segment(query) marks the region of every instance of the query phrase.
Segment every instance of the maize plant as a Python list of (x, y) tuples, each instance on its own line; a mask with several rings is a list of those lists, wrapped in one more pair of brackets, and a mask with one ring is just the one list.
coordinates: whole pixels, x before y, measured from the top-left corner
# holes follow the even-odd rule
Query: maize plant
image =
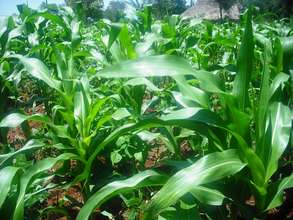
[[(65, 217), (79, 220), (107, 218), (112, 219), (243, 219), (266, 218), (272, 210), (281, 206), (285, 197), (287, 204), (289, 188), (293, 187), (292, 162), (292, 67), (293, 43), (292, 28), (287, 21), (273, 21), (267, 25), (254, 20), (249, 8), (243, 15), (240, 22), (215, 23), (196, 19), (188, 20), (173, 15), (161, 21), (152, 19), (151, 7), (147, 6), (137, 13), (137, 17), (123, 23), (112, 23), (107, 20), (100, 20), (87, 26), (80, 18), (78, 13), (66, 7), (53, 10), (35, 11), (22, 4), (19, 8), (19, 18), (10, 17), (1, 23), (0, 84), (1, 88), (0, 133), (0, 214), (1, 218), (17, 220)], [(25, 136), (21, 147), (14, 144), (11, 135), (14, 130), (22, 130)], [(52, 203), (52, 193), (63, 191), (56, 203)], [(36, 111), (34, 106), (44, 105), (44, 112)], [(73, 189), (77, 191), (77, 197), (69, 193)], [(30, 97), (22, 102), (24, 94)]]

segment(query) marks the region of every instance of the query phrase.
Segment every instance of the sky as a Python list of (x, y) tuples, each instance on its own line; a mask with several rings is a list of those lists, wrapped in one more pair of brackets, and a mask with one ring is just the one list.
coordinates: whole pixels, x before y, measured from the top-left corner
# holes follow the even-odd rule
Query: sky
[[(5, 16), (10, 15), (14, 13), (17, 13), (17, 10), (16, 5), (26, 3), (27, 3), (28, 1), (29, 7), (36, 9), (38, 8), (42, 1), (46, 1), (44, 0), (0, 0), (0, 16)], [(48, 0), (48, 3), (52, 3), (63, 4), (64, 2), (64, 0)], [(105, 7), (106, 6), (107, 6), (110, 0), (104, 0)]]

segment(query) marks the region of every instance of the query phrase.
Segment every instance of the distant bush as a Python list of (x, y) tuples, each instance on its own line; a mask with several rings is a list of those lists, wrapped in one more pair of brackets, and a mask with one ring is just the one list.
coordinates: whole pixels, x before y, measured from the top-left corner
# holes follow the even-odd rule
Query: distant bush
[(292, 15), (293, 11), (293, 1), (291, 0), (243, 0), (241, 1), (244, 6), (247, 6), (251, 4), (259, 8), (262, 13), (268, 12), (272, 12), (279, 15), (284, 16), (288, 16)]

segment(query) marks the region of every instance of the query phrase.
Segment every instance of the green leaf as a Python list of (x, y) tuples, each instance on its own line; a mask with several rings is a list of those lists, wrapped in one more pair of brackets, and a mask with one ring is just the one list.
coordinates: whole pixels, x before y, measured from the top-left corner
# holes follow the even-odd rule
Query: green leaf
[(185, 97), (181, 92), (177, 92), (173, 91), (171, 92), (176, 102), (180, 105), (185, 108), (192, 107), (200, 107), (199, 104), (190, 98), (189, 97)]
[(66, 24), (66, 23), (63, 18), (53, 13), (47, 12), (38, 12), (40, 13), (36, 13), (28, 17), (26, 21), (28, 22), (32, 21), (36, 18), (38, 17), (42, 17), (52, 22), (53, 23), (58, 25), (62, 27), (66, 32), (68, 35), (70, 32), (70, 30)]
[(238, 72), (235, 79), (233, 88), (233, 92), (236, 96), (238, 100), (240, 110), (244, 111), (245, 109), (248, 105), (248, 90), (251, 77), (253, 69), (254, 49), (253, 33), (252, 24), (252, 20), (251, 11), (250, 8), (247, 12), (246, 16), (246, 20), (245, 31), (242, 40), (242, 42), (238, 56), (238, 63), (237, 61), (238, 68)]
[[(202, 107), (208, 108), (209, 97), (208, 97), (207, 93), (206, 93), (200, 89), (192, 86), (188, 84), (188, 83), (184, 77), (185, 76), (176, 76), (172, 77), (174, 78), (178, 86), (178, 87), (184, 98), (185, 99), (189, 99), (197, 103)], [(193, 106), (188, 106), (191, 107), (195, 107)]]
[(118, 152), (120, 151), (115, 151), (111, 152), (110, 158), (111, 158), (112, 165), (114, 165), (118, 163), (122, 160), (122, 157), (120, 153)]
[(52, 88), (58, 90), (56, 91), (61, 91), (61, 82), (53, 78), (49, 70), (43, 62), (38, 59), (25, 57), (21, 55), (11, 55), (10, 58), (15, 58), (20, 60), (20, 61), (24, 66), (27, 72), (34, 77), (42, 81)]
[(128, 26), (124, 25), (121, 30), (119, 36), (120, 44), (121, 48), (125, 51), (126, 54), (129, 59), (133, 59), (137, 58), (137, 55), (135, 50), (133, 46), (132, 40), (128, 29)]
[(89, 132), (90, 132), (91, 127), (97, 114), (101, 109), (105, 103), (109, 98), (105, 97), (107, 98), (98, 99), (93, 102), (95, 103), (91, 103), (90, 110), (87, 117), (86, 122), (86, 131)]
[(239, 110), (237, 102), (237, 98), (235, 96), (228, 94), (221, 94), (221, 98), (223, 98), (223, 103), (226, 103), (227, 107), (227, 111), (226, 112), (230, 122), (229, 127), (230, 129), (240, 135), (243, 139), (248, 140), (249, 140), (251, 116), (244, 112)]
[(168, 208), (158, 216), (158, 220), (176, 220), (180, 219), (185, 220), (201, 220), (201, 218), (199, 212), (196, 207), (194, 207), (190, 209), (184, 209), (177, 207), (178, 208), (171, 207), (169, 208)]
[(283, 203), (283, 192), (285, 189), (292, 188), (293, 186), (293, 174), (290, 175), (290, 176), (283, 179), (277, 182), (270, 185), (268, 190), (269, 194), (269, 195), (267, 198), (267, 205), (266, 210), (272, 209), (279, 206)]
[(145, 78), (133, 78), (135, 79), (131, 79), (127, 81), (124, 85), (136, 86), (141, 85), (145, 85), (149, 91), (157, 92), (162, 90), (160, 89), (154, 85), (151, 81)]
[(288, 81), (290, 77), (286, 74), (282, 73), (278, 73), (280, 74), (277, 74), (275, 78), (273, 80), (270, 86), (269, 96), (270, 98), (271, 99), (274, 94), (281, 85)]
[(143, 187), (161, 185), (166, 181), (166, 177), (156, 172), (151, 170), (147, 170), (137, 174), (130, 178), (125, 180), (117, 181), (111, 183), (105, 186), (91, 196), (86, 203), (81, 209), (77, 217), (77, 220), (87, 220), (90, 216), (92, 211), (96, 208), (101, 206), (104, 202), (113, 197), (120, 194), (135, 190)]
[(131, 114), (126, 108), (120, 108), (116, 110), (112, 115), (112, 117), (113, 119), (118, 121), (126, 118), (132, 115)]
[(72, 48), (73, 50), (77, 48), (77, 46), (80, 44), (81, 40), (80, 27), (80, 25), (81, 27), (80, 22), (75, 19), (73, 19), (71, 23), (71, 29), (70, 27), (71, 33), (71, 42)]
[(223, 202), (226, 197), (226, 196), (221, 193), (220, 191), (213, 189), (211, 189), (206, 187), (198, 186), (197, 186), (190, 190), (190, 193), (198, 200), (202, 203), (215, 206), (219, 206), (222, 205)]
[(213, 93), (223, 93), (225, 89), (223, 80), (218, 77), (215, 75), (207, 71), (199, 70), (194, 73), (194, 75), (200, 82), (200, 88), (205, 91)]
[(14, 128), (20, 125), (25, 121), (29, 120), (41, 122), (46, 123), (50, 123), (50, 119), (46, 116), (41, 114), (27, 115), (26, 115), (19, 113), (14, 113), (10, 114), (4, 118), (2, 120), (0, 123), (0, 127), (7, 127)]
[[(166, 121), (166, 123), (172, 125), (176, 125), (188, 128), (190, 124), (192, 127), (192, 122), (196, 122), (196, 123), (200, 122), (209, 125), (216, 127), (224, 127), (225, 125), (224, 121), (216, 114), (213, 112), (207, 109), (199, 108), (193, 107), (195, 108), (186, 108), (174, 111), (166, 115), (161, 116), (160, 120)], [(183, 125), (185, 124), (186, 126)]]
[(1, 208), (10, 190), (12, 182), (19, 169), (20, 168), (9, 166), (6, 167), (0, 170), (0, 208)]
[(18, 220), (23, 219), (24, 211), (24, 199), (27, 189), (32, 181), (40, 174), (42, 174), (50, 169), (58, 162), (71, 159), (81, 160), (80, 157), (74, 154), (69, 153), (65, 153), (55, 158), (47, 158), (43, 160), (41, 160), (35, 163), (32, 167), (25, 171), (25, 173), (21, 176), (20, 183), (19, 195), (18, 196), (15, 208), (13, 215), (13, 220)]
[(74, 101), (74, 117), (76, 122), (77, 128), (80, 131), (78, 132), (84, 136), (82, 137), (86, 137), (87, 133), (86, 128), (86, 120), (88, 116), (89, 112), (89, 101), (84, 88), (82, 84), (80, 84), (82, 83), (78, 84), (78, 90), (75, 94)]
[(283, 46), (283, 52), (285, 56), (293, 55), (293, 37), (291, 36), (287, 37), (285, 37), (281, 38), (282, 48)]
[(151, 56), (139, 58), (135, 60), (127, 61), (122, 62), (115, 65), (110, 66), (99, 72), (94, 76), (97, 77), (113, 78), (138, 77), (143, 78), (153, 76), (163, 76), (186, 75), (192, 75), (194, 71), (190, 64), (184, 59), (179, 57), (168, 55), (160, 55), (158, 56)]
[(157, 215), (163, 210), (168, 207), (176, 203), (182, 196), (191, 191), (194, 187), (199, 186), (203, 184), (210, 183), (236, 173), (245, 167), (245, 165), (240, 159), (236, 150), (226, 150), (226, 151), (214, 153), (208, 155), (200, 159), (192, 165), (188, 167), (181, 170), (171, 177), (158, 193), (152, 198), (145, 211), (145, 219), (153, 219)]
[(263, 68), (262, 75), (261, 84), (261, 88), (258, 106), (257, 112), (256, 127), (256, 131), (257, 139), (260, 139), (264, 134), (265, 120), (269, 103), (270, 96), (270, 69), (269, 69), (271, 61), (271, 55), (270, 51), (271, 47), (269, 45), (265, 44), (264, 49), (262, 63)]
[(267, 131), (270, 135), (266, 136), (269, 140), (264, 143), (268, 143), (268, 145), (264, 146), (265, 150), (264, 153), (267, 154), (263, 157), (268, 159), (264, 163), (266, 166), (266, 181), (268, 181), (270, 177), (274, 174), (278, 167), (278, 162), (281, 156), (285, 150), (289, 142), (291, 130), (292, 129), (291, 125), (293, 117), (292, 112), (289, 107), (284, 105), (281, 103), (272, 103), (270, 106), (270, 112), (268, 121), (271, 122), (271, 126), (267, 126)]
[(46, 145), (42, 142), (38, 140), (29, 140), (24, 146), (17, 151), (16, 151), (12, 153), (4, 154), (0, 155), (0, 168), (4, 166), (7, 166), (8, 163), (11, 162), (16, 155), (29, 152), (32, 152), (41, 148), (45, 146)]
[(110, 49), (113, 43), (118, 37), (120, 33), (122, 26), (122, 25), (118, 23), (116, 24), (117, 23), (112, 23), (111, 25), (111, 29), (109, 35), (108, 44), (107, 46), (108, 50)]
[(142, 57), (135, 60), (127, 61), (122, 62), (112, 66), (108, 67), (97, 73), (94, 77), (115, 78), (124, 78), (128, 77), (137, 78), (142, 78), (154, 76), (171, 76), (169, 77), (177, 76), (192, 75), (199, 79), (201, 89), (208, 92), (222, 93), (224, 90), (224, 84), (219, 78), (212, 74), (206, 71), (200, 70), (194, 70), (190, 64), (183, 58), (171, 55), (159, 55), (153, 56)]

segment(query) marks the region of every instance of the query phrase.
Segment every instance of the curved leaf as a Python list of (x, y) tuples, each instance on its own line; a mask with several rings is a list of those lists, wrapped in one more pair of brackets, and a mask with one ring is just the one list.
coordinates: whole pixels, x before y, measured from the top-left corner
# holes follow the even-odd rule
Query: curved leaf
[(27, 72), (34, 77), (42, 81), (52, 88), (57, 90), (58, 91), (62, 90), (61, 89), (61, 82), (55, 79), (53, 79), (49, 70), (45, 65), (43, 62), (38, 59), (25, 57), (21, 55), (11, 55), (10, 58), (16, 58), (20, 60), (20, 61), (24, 66)]
[(105, 186), (98, 191), (92, 196), (89, 199), (80, 211), (77, 217), (77, 220), (86, 220), (90, 217), (91, 213), (95, 208), (100, 206), (104, 202), (110, 198), (119, 194), (124, 193), (140, 188), (149, 186), (160, 185), (164, 184), (166, 180), (165, 176), (162, 175), (156, 172), (151, 170), (147, 170), (137, 174), (132, 177), (125, 180), (113, 182)]
[(78, 156), (74, 154), (69, 153), (65, 153), (63, 154), (62, 154), (56, 158), (47, 158), (36, 163), (23, 174), (20, 180), (20, 186), (19, 193), (16, 204), (14, 212), (13, 217), (14, 220), (18, 220), (23, 219), (24, 211), (24, 199), (26, 191), (29, 185), (38, 175), (43, 173), (49, 170), (50, 169), (58, 162), (66, 160), (71, 159), (81, 160), (82, 159)]
[(293, 186), (293, 174), (289, 175), (291, 176), (285, 178), (282, 180), (272, 184), (269, 188), (268, 191), (270, 195), (267, 198), (267, 202), (268, 204), (266, 210), (267, 210), (280, 206), (283, 202), (283, 192), (285, 189), (292, 188)]
[(183, 58), (172, 55), (158, 55), (154, 56), (148, 56), (139, 58), (135, 60), (131, 60), (122, 62), (111, 66), (106, 68), (99, 72), (92, 77), (115, 78), (124, 78), (128, 77), (135, 78), (142, 78), (154, 76), (158, 77), (161, 76), (168, 76), (172, 77), (177, 76), (192, 75), (198, 79), (199, 79), (201, 89), (208, 92), (222, 93), (224, 90), (224, 85), (222, 81), (217, 77), (211, 73), (206, 71), (200, 70), (194, 70), (190, 64)]
[(90, 172), (90, 168), (93, 162), (100, 151), (110, 143), (115, 140), (120, 136), (128, 132), (133, 131), (140, 129), (144, 129), (156, 127), (164, 127), (169, 125), (172, 126), (179, 126), (193, 130), (195, 130), (200, 133), (205, 132), (205, 125), (222, 128), (224, 125), (221, 119), (214, 113), (206, 109), (198, 108), (188, 108), (176, 111), (161, 117), (160, 119), (156, 118), (146, 119), (140, 121), (136, 123), (127, 124), (115, 130), (110, 134), (97, 146), (95, 150), (90, 156), (87, 163), (83, 173), (75, 179), (78, 181), (85, 178)]
[(4, 118), (2, 120), (0, 123), (0, 127), (5, 127), (14, 128), (20, 125), (25, 121), (30, 120), (47, 123), (50, 123), (50, 119), (46, 116), (41, 114), (27, 115), (26, 115), (19, 113), (13, 113), (8, 115)]
[(270, 110), (269, 121), (271, 122), (271, 126), (268, 127), (267, 132), (266, 138), (270, 139), (265, 143), (270, 143), (266, 147), (265, 154), (266, 152), (265, 158), (267, 159), (264, 164), (267, 166), (266, 177), (266, 181), (270, 178), (278, 168), (278, 161), (285, 150), (288, 144), (292, 127), (291, 122), (292, 124), (293, 114), (289, 107), (284, 105), (281, 103), (274, 103), (270, 105)]
[(23, 153), (34, 151), (41, 148), (45, 145), (44, 143), (38, 140), (29, 140), (24, 146), (17, 151), (16, 151), (12, 153), (4, 154), (0, 155), (0, 168), (7, 165), (16, 155)]
[(278, 73), (280, 74), (277, 74), (275, 78), (273, 80), (270, 86), (269, 97), (270, 98), (271, 98), (279, 87), (287, 81), (288, 81), (289, 77), (287, 74), (283, 73)]
[(215, 206), (218, 206), (222, 205), (223, 201), (223, 200), (227, 197), (220, 192), (220, 191), (214, 189), (206, 188), (208, 187), (197, 186), (190, 190), (190, 193), (197, 199), (202, 203)]
[(145, 211), (145, 219), (153, 219), (154, 216), (158, 215), (161, 211), (177, 202), (179, 198), (180, 198), (188, 192), (189, 192), (196, 186), (212, 182), (234, 174), (238, 172), (246, 166), (240, 159), (236, 150), (226, 150), (226, 151), (214, 153), (208, 155), (202, 158), (189, 167), (185, 168), (178, 172), (170, 178), (160, 191), (154, 196), (148, 205)]
[(192, 75), (194, 71), (190, 64), (184, 59), (179, 57), (168, 55), (161, 55), (157, 56), (150, 56), (139, 58), (135, 60), (122, 62), (115, 65), (110, 66), (99, 72), (94, 76), (97, 77), (112, 78), (139, 77), (162, 76), (186, 75)]
[[(172, 77), (174, 78), (183, 97), (181, 98), (184, 98), (185, 104), (186, 102), (191, 103), (187, 101), (189, 100), (188, 99), (200, 104), (201, 107), (208, 107), (209, 99), (207, 93), (196, 87), (194, 87), (188, 84), (188, 83), (184, 77), (185, 76), (176, 76)], [(188, 106), (191, 107), (195, 107), (193, 106)], [(178, 96), (177, 97), (178, 99)]]
[(16, 174), (19, 169), (20, 168), (9, 166), (6, 167), (0, 170), (0, 209), (3, 204), (10, 190), (11, 186), (11, 184)]
[(89, 113), (89, 101), (84, 88), (82, 84), (80, 84), (78, 90), (75, 94), (74, 101), (74, 117), (76, 122), (76, 126), (79, 131), (79, 133), (83, 135), (84, 137), (86, 134), (86, 119)]

